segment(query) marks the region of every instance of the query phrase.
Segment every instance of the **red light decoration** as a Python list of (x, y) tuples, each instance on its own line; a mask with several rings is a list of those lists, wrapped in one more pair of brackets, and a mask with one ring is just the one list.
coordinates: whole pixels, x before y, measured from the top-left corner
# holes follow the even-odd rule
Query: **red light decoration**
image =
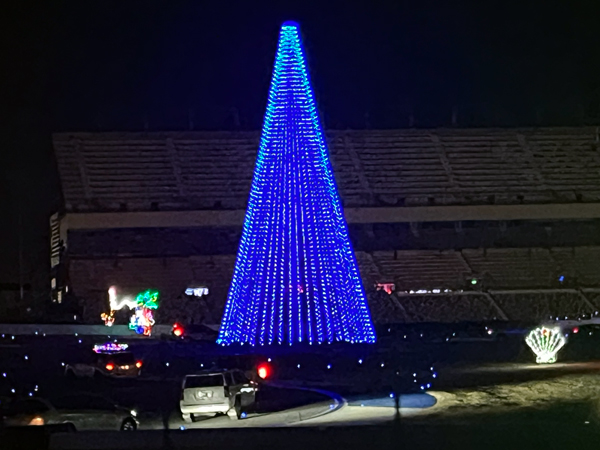
[(265, 363), (261, 363), (257, 368), (257, 372), (258, 376), (262, 379), (265, 379), (269, 377), (271, 372), (271, 369), (269, 365)]
[(382, 290), (384, 290), (387, 294), (391, 295), (392, 293), (395, 289), (395, 284), (393, 283), (376, 283), (375, 286), (377, 291)]
[(106, 369), (106, 370), (111, 371), (114, 369), (114, 364), (110, 363), (109, 363), (105, 365)]
[(577, 334), (579, 332), (579, 328), (578, 327), (574, 327), (576, 328), (573, 328), (572, 332), (575, 334)]
[(142, 366), (142, 361), (137, 361), (135, 365), (139, 370)]
[(173, 335), (177, 337), (181, 337), (184, 333), (183, 327), (180, 324), (176, 323), (173, 326), (172, 331)]

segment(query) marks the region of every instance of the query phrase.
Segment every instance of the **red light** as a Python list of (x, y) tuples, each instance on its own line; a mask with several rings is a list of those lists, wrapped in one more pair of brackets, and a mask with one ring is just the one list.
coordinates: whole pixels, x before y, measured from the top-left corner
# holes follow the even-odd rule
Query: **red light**
[(574, 327), (576, 328), (573, 328), (572, 332), (575, 334), (577, 334), (579, 332), (579, 328), (578, 327)]
[(183, 328), (179, 323), (175, 323), (173, 326), (172, 331), (173, 335), (177, 336), (175, 337), (180, 337), (182, 336), (184, 332)]
[(142, 366), (142, 361), (137, 361), (135, 365), (139, 370)]
[(257, 367), (257, 372), (258, 376), (262, 379), (265, 379), (269, 377), (271, 372), (269, 364), (263, 363)]
[(111, 371), (114, 369), (114, 364), (110, 363), (109, 363), (105, 365), (106, 369), (106, 370)]

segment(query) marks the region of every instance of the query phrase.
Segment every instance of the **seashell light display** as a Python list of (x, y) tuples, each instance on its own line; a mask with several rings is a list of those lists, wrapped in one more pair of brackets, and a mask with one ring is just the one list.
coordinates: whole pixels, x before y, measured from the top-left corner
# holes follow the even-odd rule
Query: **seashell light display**
[(542, 327), (538, 327), (530, 332), (527, 336), (525, 340), (528, 345), (536, 355), (536, 363), (541, 364), (548, 364), (556, 362), (556, 357), (557, 353), (566, 343), (566, 339), (559, 327), (552, 328)]

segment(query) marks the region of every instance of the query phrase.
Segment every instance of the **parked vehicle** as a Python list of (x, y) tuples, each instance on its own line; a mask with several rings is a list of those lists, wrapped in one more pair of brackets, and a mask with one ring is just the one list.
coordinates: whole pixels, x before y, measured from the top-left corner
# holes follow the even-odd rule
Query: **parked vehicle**
[(255, 402), (255, 396), (259, 386), (256, 382), (249, 380), (241, 370), (223, 370), (221, 371), (210, 371), (198, 374), (188, 375), (183, 378), (180, 405), (183, 421), (190, 422), (201, 415), (227, 414), (234, 419), (244, 418), (246, 414), (246, 408)]
[(139, 425), (136, 418), (137, 412), (116, 405), (112, 402), (102, 397), (86, 394), (74, 394), (57, 399), (51, 402), (45, 399), (35, 398), (17, 399), (8, 404), (2, 411), (3, 426), (37, 426), (66, 424), (71, 426), (76, 430), (112, 430), (135, 431)]
[(65, 375), (77, 377), (92, 377), (96, 375), (101, 375), (118, 378), (123, 377), (137, 377), (141, 374), (142, 360), (136, 360), (132, 352), (112, 352), (108, 353), (94, 353), (91, 363), (83, 363), (67, 364), (65, 367)]

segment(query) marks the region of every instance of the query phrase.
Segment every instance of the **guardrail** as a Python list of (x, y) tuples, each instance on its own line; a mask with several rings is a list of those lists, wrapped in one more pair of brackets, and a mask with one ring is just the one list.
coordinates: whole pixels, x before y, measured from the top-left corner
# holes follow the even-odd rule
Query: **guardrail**
[[(59, 324), (0, 324), (0, 334), (20, 336), (18, 335), (33, 335), (37, 334), (48, 335), (68, 335), (97, 336), (117, 336), (131, 338), (143, 338), (148, 339), (148, 337), (139, 335), (129, 329), (127, 325), (116, 325), (109, 327), (102, 325)], [(162, 335), (171, 333), (171, 325), (157, 325), (153, 327), (151, 338), (156, 338)]]

